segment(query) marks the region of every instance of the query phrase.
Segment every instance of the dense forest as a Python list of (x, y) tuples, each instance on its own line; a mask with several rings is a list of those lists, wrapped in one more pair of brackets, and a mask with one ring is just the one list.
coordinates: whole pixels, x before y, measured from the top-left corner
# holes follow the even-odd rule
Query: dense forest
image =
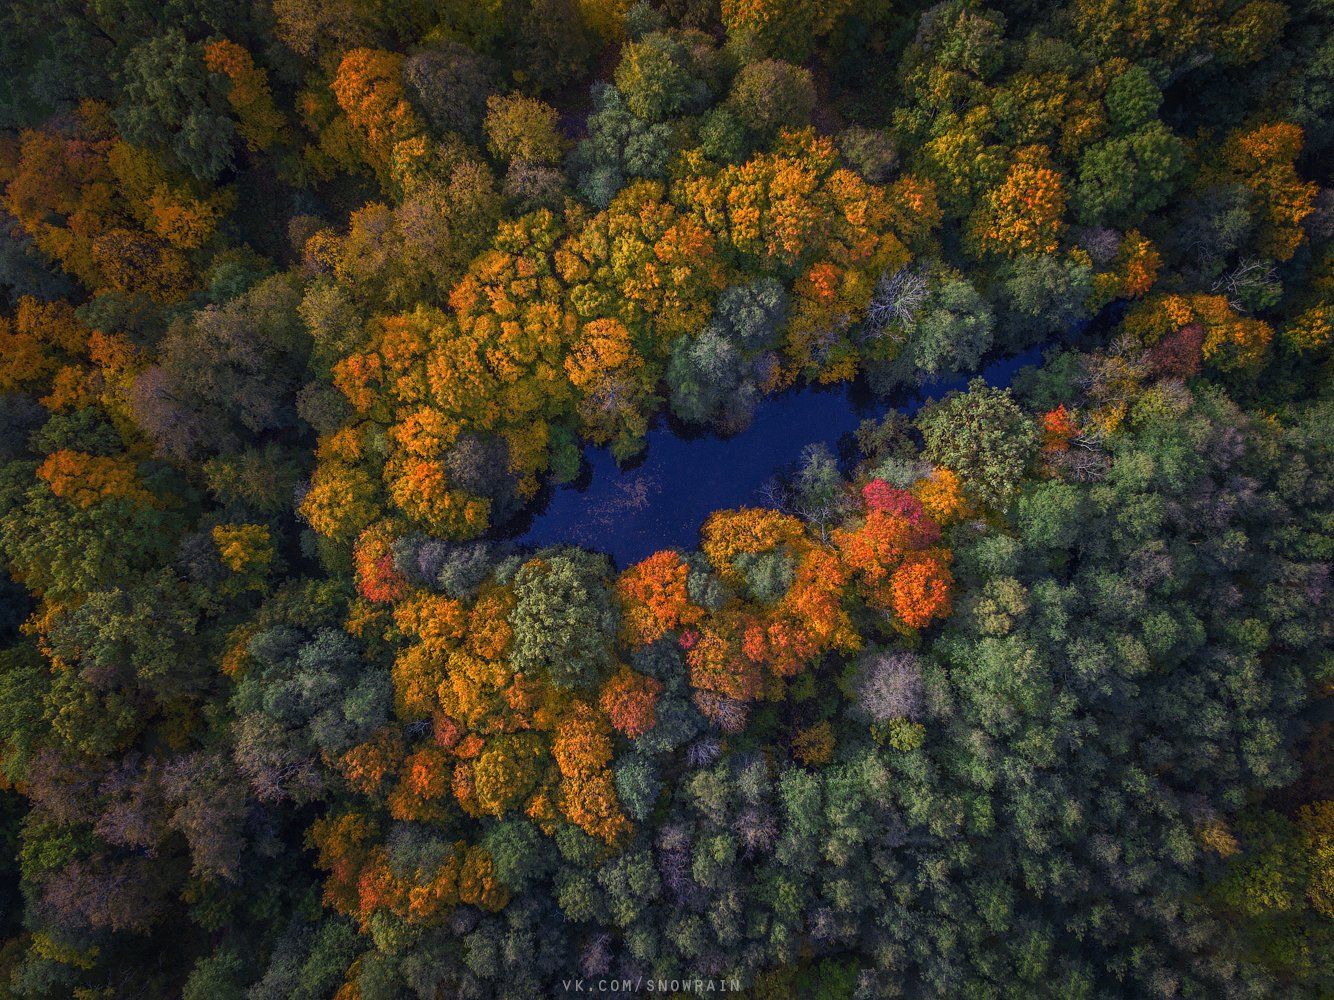
[[(764, 998), (1324, 998), (1334, 995), (1334, 662), (1330, 648), (1334, 543), (1334, 3), (1319, 0), (438, 0), (11, 0), (0, 12), (0, 998), (103, 1000), (489, 1000), (606, 991), (612, 981), (697, 980)], [(748, 426), (766, 395), (849, 382), (882, 399), (1035, 346), (1046, 350), (1005, 389), (977, 380), (907, 416), (865, 420), (853, 440), (793, 453), (765, 505), (713, 512), (690, 551), (667, 548), (625, 567), (586, 547), (516, 545), (514, 526), (602, 446), (632, 465), (655, 424), (729, 436)]]

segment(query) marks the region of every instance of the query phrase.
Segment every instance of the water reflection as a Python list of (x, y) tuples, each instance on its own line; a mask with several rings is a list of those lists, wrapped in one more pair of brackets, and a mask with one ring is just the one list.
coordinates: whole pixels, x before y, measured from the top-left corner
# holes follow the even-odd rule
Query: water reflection
[[(690, 434), (662, 419), (647, 435), (647, 447), (640, 460), (628, 467), (618, 467), (608, 448), (586, 448), (586, 468), (577, 483), (551, 490), (544, 505), (516, 528), (517, 542), (530, 547), (566, 543), (607, 552), (622, 568), (666, 547), (694, 548), (702, 521), (714, 510), (764, 503), (764, 488), (776, 471), (791, 463), (805, 446), (821, 441), (834, 448), (842, 437), (855, 431), (863, 419), (882, 416), (892, 407), (852, 385), (799, 389), (762, 400), (750, 428), (726, 438), (713, 434)], [(1020, 368), (1041, 362), (1041, 347), (992, 362), (979, 373), (991, 385), (1006, 387)], [(967, 386), (967, 376), (929, 382), (893, 408), (910, 415), (927, 401)]]

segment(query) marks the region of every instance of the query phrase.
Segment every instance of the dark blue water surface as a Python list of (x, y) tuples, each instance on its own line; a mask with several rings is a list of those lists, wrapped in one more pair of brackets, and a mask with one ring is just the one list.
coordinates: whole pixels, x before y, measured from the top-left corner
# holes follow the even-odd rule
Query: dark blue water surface
[[(898, 400), (878, 401), (845, 384), (789, 391), (760, 401), (750, 428), (727, 438), (714, 435), (683, 436), (662, 420), (649, 431), (643, 461), (621, 469), (607, 448), (585, 448), (587, 469), (576, 485), (554, 488), (547, 503), (515, 541), (526, 546), (573, 544), (607, 553), (623, 568), (663, 548), (694, 548), (704, 519), (715, 510), (762, 504), (764, 487), (778, 471), (791, 464), (805, 446), (822, 441), (833, 448), (841, 437), (855, 431), (863, 419), (882, 417), (892, 407), (907, 414), (953, 390), (966, 388), (968, 376), (933, 381)], [(992, 386), (1006, 387), (1020, 368), (1041, 362), (1042, 347), (990, 363), (978, 374)]]

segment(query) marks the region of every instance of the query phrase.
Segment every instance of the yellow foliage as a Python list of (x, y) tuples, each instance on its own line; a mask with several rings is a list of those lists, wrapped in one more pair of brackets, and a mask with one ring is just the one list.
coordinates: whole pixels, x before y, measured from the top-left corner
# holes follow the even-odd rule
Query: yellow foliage
[(986, 193), (970, 224), (970, 238), (979, 250), (1010, 256), (1026, 253), (1052, 253), (1058, 250), (1067, 198), (1064, 176), (1051, 165), (1045, 147), (1026, 147), (1014, 153), (1014, 162), (1002, 183)]
[(796, 518), (771, 509), (759, 508), (744, 508), (736, 510), (717, 511), (710, 515), (701, 530), (701, 549), (722, 578), (731, 582), (739, 582), (741, 577), (733, 564), (734, 557), (743, 553), (761, 553), (785, 544), (794, 544), (804, 538), (804, 525)]
[(255, 524), (226, 524), (213, 526), (211, 535), (224, 564), (235, 573), (262, 576), (272, 564), (275, 557), (275, 550), (267, 526)]
[(274, 104), (265, 70), (255, 65), (249, 52), (239, 44), (221, 38), (204, 46), (205, 64), (210, 71), (227, 77), (230, 84), (227, 94), (228, 101), (237, 116), (239, 130), (248, 147), (255, 151), (267, 149), (277, 141), (285, 123), (283, 117)]
[(966, 516), (967, 511), (962, 489), (956, 474), (947, 468), (934, 468), (930, 474), (913, 485), (912, 491), (921, 503), (926, 512), (934, 521), (943, 526), (954, 522)]

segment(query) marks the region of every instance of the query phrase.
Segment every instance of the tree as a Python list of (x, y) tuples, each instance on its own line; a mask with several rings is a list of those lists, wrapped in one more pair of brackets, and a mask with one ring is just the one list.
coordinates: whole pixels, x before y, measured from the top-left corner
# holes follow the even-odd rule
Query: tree
[(1226, 168), (1257, 195), (1265, 213), (1260, 247), (1278, 260), (1289, 260), (1305, 236), (1300, 224), (1313, 210), (1316, 185), (1301, 180), (1293, 165), (1302, 149), (1304, 134), (1301, 128), (1291, 123), (1281, 122), (1247, 131), (1238, 130), (1230, 134), (1221, 152)]
[(490, 61), (462, 43), (447, 42), (407, 57), (403, 64), (403, 81), (408, 94), (419, 112), (439, 136), (456, 131), (475, 143), (483, 138), (482, 123), (487, 110), (487, 100), (495, 89), (495, 71)]
[(133, 144), (169, 151), (179, 165), (201, 180), (214, 181), (232, 164), (236, 126), (223, 109), (228, 105), (221, 82), (210, 76), (199, 48), (189, 43), (179, 30), (171, 29), (141, 42), (126, 56), (121, 99), (113, 114), (121, 134)]
[(504, 96), (493, 95), (486, 100), (487, 112), (484, 125), (490, 151), (502, 161), (521, 161), (546, 164), (559, 162), (564, 152), (565, 142), (559, 131), (556, 110), (543, 102), (516, 94)]
[(1110, 125), (1120, 134), (1131, 133), (1153, 121), (1164, 97), (1147, 68), (1136, 63), (1117, 75), (1108, 86), (1104, 99)]
[(875, 722), (885, 723), (895, 719), (905, 719), (916, 721), (922, 717), (924, 706), (924, 693), (919, 657), (907, 652), (878, 652), (864, 657), (860, 663), (856, 691), (857, 707)]
[[(135, 382), (132, 400), (137, 418), (165, 454), (180, 457), (237, 449), (244, 435), (278, 430), (295, 424), (295, 398), (307, 347), (305, 335), (295, 311), (299, 295), (291, 278), (281, 275), (267, 279), (229, 303), (208, 307), (174, 324), (160, 347), (160, 366), (145, 370)], [(266, 331), (261, 339), (252, 334), (256, 329)]]
[(615, 319), (601, 319), (585, 325), (564, 365), (571, 384), (584, 396), (578, 407), (588, 435), (594, 442), (603, 443), (614, 436), (640, 438), (647, 428), (641, 414), (647, 391), (641, 379), (642, 361), (624, 324)]
[(1122, 137), (1110, 139), (1088, 147), (1080, 162), (1074, 201), (1079, 220), (1086, 225), (1133, 225), (1169, 202), (1172, 196), (1175, 182), (1184, 167), (1184, 144), (1159, 122), (1155, 121)]
[(1064, 225), (1063, 217), (1067, 200), (1064, 176), (1048, 163), (1045, 151), (1039, 147), (1026, 147), (1015, 154), (1013, 165), (1001, 183), (987, 192), (970, 221), (970, 233), (973, 243), (978, 249), (1010, 256), (1024, 252), (1052, 253), (1057, 249)]
[(863, 338), (868, 341), (868, 352), (878, 360), (870, 372), (877, 389), (887, 389), (897, 382), (926, 381), (947, 373), (972, 369), (992, 344), (995, 323), (992, 308), (972, 284), (954, 272), (917, 264), (881, 278), (864, 322)]
[(511, 662), (517, 671), (537, 671), (558, 687), (580, 690), (595, 689), (612, 665), (610, 647), (618, 622), (605, 580), (608, 574), (606, 558), (575, 549), (564, 549), (530, 560), (519, 569), (514, 584), (516, 603), (508, 618), (514, 634)]
[(723, 25), (727, 30), (730, 44), (742, 52), (752, 52), (800, 62), (804, 60), (817, 40), (831, 31), (842, 16), (849, 10), (850, 4), (843, 1), (801, 0), (795, 3), (778, 3), (765, 0), (723, 0), (721, 7)]
[(536, 82), (540, 92), (560, 90), (583, 77), (594, 60), (596, 42), (581, 12), (581, 4), (587, 0), (534, 0), (522, 8), (517, 27), (512, 36), (508, 62), (522, 75)]
[(933, 620), (947, 618), (952, 610), (951, 597), (953, 578), (948, 568), (949, 554), (946, 550), (935, 549), (907, 554), (894, 572), (890, 580), (890, 588), (893, 610), (903, 624), (912, 630), (922, 628)]
[(760, 144), (764, 144), (784, 128), (796, 129), (807, 126), (816, 100), (810, 72), (800, 67), (773, 60), (764, 60), (744, 65), (733, 81), (727, 103), (740, 122)]
[(330, 86), (338, 105), (358, 138), (365, 161), (383, 178), (387, 179), (397, 145), (420, 134), (422, 126), (404, 91), (402, 83), (402, 57), (396, 53), (367, 48), (354, 48), (342, 57)]
[(330, 777), (320, 765), (321, 751), (336, 756), (365, 740), (386, 721), (390, 703), (389, 678), (374, 668), (365, 671), (358, 650), (345, 634), (328, 628), (310, 634), (291, 627), (276, 627), (257, 632), (248, 645), (248, 665), (233, 694), (236, 764), (260, 801), (311, 801), (320, 795)]
[(670, 632), (696, 623), (702, 615), (702, 610), (691, 602), (688, 585), (689, 567), (674, 550), (663, 550), (626, 569), (616, 580), (616, 594), (621, 606), (623, 635), (631, 645), (646, 645), (657, 641)]
[(991, 388), (979, 379), (973, 379), (966, 393), (953, 393), (924, 409), (916, 421), (925, 438), (924, 457), (958, 475), (965, 493), (988, 507), (1002, 505), (1012, 497), (1037, 446), (1037, 435), (1031, 423), (1015, 404), (1009, 391)]
[(650, 123), (659, 122), (701, 109), (710, 96), (706, 81), (702, 78), (686, 45), (672, 35), (655, 32), (627, 44), (615, 72), (615, 84), (630, 111), (639, 118)]
[(689, 423), (702, 425), (718, 420), (729, 430), (749, 423), (754, 387), (743, 382), (751, 369), (745, 358), (732, 341), (728, 341), (715, 322), (696, 337), (682, 337), (675, 342), (665, 376), (670, 392), (670, 404), (676, 416)]
[(204, 63), (210, 72), (225, 76), (230, 83), (225, 95), (238, 120), (237, 127), (248, 148), (253, 152), (267, 149), (278, 140), (285, 125), (285, 119), (275, 106), (270, 90), (266, 70), (256, 66), (249, 52), (239, 44), (223, 39), (206, 44), (203, 50)]
[(600, 697), (600, 706), (615, 730), (632, 739), (641, 736), (655, 725), (654, 708), (658, 696), (662, 690), (662, 684), (654, 679), (623, 668), (606, 681)]
[(804, 447), (793, 474), (778, 485), (777, 498), (783, 510), (802, 519), (822, 538), (827, 538), (831, 529), (842, 520), (852, 507), (852, 501), (834, 456), (822, 442)]
[(1008, 307), (1005, 322), (1008, 343), (1020, 343), (1039, 337), (1058, 335), (1089, 315), (1095, 280), (1091, 268), (1073, 254), (1063, 257), (1052, 254), (1023, 254), (1007, 262), (1001, 270), (1005, 302)]
[(577, 175), (580, 194), (598, 209), (605, 208), (630, 178), (664, 178), (672, 147), (670, 126), (666, 123), (649, 123), (631, 112), (619, 90), (615, 86), (595, 85), (593, 98), (596, 111), (588, 119), (589, 136), (579, 142), (572, 154), (571, 165)]

